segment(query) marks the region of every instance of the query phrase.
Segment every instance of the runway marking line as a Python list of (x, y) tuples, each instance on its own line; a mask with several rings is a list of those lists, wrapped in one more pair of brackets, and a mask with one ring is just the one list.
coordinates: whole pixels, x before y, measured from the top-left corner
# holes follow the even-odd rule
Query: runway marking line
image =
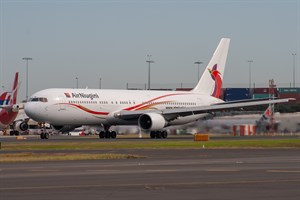
[(232, 169), (208, 169), (204, 171), (211, 172), (238, 172), (242, 170)]
[(147, 172), (150, 173), (148, 172), (153, 173), (167, 172), (176, 172), (180, 170), (171, 170), (165, 169), (167, 170), (145, 170), (146, 174)]
[(84, 170), (87, 172), (119, 172), (122, 170)]
[(76, 185), (60, 186), (56, 185), (52, 186), (44, 186), (20, 187), (16, 187), (0, 188), (0, 191), (11, 190), (24, 190), (45, 189), (55, 189), (86, 188), (91, 188), (118, 187), (168, 187), (175, 187), (175, 186), (179, 187), (196, 186), (214, 185), (218, 185), (239, 184), (249, 184), (270, 183), (274, 183), (295, 182), (300, 182), (300, 179), (295, 179), (293, 180), (290, 179), (286, 180), (263, 180), (233, 181), (208, 182), (201, 182), (185, 183), (187, 182), (179, 183), (171, 183), (151, 184), (124, 184), (98, 185)]
[(33, 170), (29, 170), (27, 171), (36, 172), (57, 172), (61, 170), (54, 170), (40, 169), (31, 169)]
[(298, 170), (267, 170), (267, 172), (274, 173), (300, 173), (300, 171)]

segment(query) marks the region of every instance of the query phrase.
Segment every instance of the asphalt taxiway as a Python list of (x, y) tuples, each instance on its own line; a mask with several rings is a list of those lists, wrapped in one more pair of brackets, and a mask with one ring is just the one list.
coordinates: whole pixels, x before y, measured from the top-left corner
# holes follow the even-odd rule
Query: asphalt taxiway
[(260, 199), (285, 200), (300, 199), (300, 149), (189, 149), (173, 150), (141, 149), (119, 149), (117, 150), (99, 150), (90, 153), (116, 153), (137, 154), (145, 156), (145, 158), (137, 159), (113, 160), (79, 161), (38, 162), (22, 163), (12, 163), (0, 164), (0, 199), (10, 200), (15, 199), (31, 200), (36, 199), (70, 199), (74, 200), (91, 199), (103, 199), (107, 200), (122, 199), (170, 199), (174, 200), (191, 199), (240, 199), (247, 200)]
[[(116, 139), (99, 139), (98, 135), (86, 136), (80, 136), (58, 135), (51, 135), (49, 139), (44, 141), (50, 142), (69, 141), (97, 141), (101, 142), (114, 141), (114, 140), (119, 141), (133, 141), (137, 142), (143, 140), (154, 140), (150, 138), (149, 134), (143, 134), (143, 138), (139, 138), (139, 136), (135, 134), (131, 134), (133, 135), (118, 135)], [(280, 135), (278, 134), (274, 136), (266, 135), (260, 135), (248, 137), (240, 137), (228, 135), (223, 134), (225, 135), (210, 136), (211, 139), (216, 140), (257, 140), (257, 139), (261, 140), (280, 139), (298, 139), (300, 136), (299, 134), (293, 135)], [(37, 141), (41, 140), (39, 135), (23, 135), (21, 136), (0, 136), (0, 142), (28, 142)], [(168, 140), (193, 140), (194, 135), (169, 135), (167, 139)], [(167, 140), (165, 139), (153, 139), (156, 140)]]

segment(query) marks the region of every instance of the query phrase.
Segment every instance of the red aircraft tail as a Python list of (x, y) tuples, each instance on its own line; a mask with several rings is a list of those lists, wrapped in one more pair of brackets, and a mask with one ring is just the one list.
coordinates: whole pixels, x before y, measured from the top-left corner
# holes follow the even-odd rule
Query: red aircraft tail
[(17, 99), (18, 85), (19, 85), (18, 82), (18, 72), (16, 72), (14, 82), (13, 88), (11, 96), (12, 96), (12, 98), (10, 102), (10, 105), (13, 105), (17, 103)]

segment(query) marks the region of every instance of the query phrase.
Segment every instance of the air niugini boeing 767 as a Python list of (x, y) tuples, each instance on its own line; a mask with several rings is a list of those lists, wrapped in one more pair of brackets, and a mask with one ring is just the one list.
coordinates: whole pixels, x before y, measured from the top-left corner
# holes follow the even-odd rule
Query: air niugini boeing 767
[[(167, 133), (164, 128), (174, 125), (180, 125), (207, 118), (211, 113), (228, 109), (250, 106), (288, 102), (290, 99), (270, 99), (225, 102), (219, 98), (221, 93), (224, 71), (229, 47), (230, 39), (226, 38), (222, 38), (209, 63), (196, 86), (193, 90), (187, 92), (179, 91), (154, 91), (95, 89), (73, 89), (67, 88), (59, 89), (55, 88), (51, 89), (46, 89), (33, 94), (29, 101), (25, 104), (25, 111), (28, 116), (36, 121), (50, 123), (55, 130), (62, 131), (69, 131), (81, 125), (100, 125), (105, 129), (99, 133), (99, 138), (116, 138), (116, 132), (109, 130), (111, 126), (120, 125), (137, 125), (143, 130), (149, 132), (151, 138), (167, 138)], [(41, 133), (41, 139), (48, 139), (49, 135), (46, 133)]]

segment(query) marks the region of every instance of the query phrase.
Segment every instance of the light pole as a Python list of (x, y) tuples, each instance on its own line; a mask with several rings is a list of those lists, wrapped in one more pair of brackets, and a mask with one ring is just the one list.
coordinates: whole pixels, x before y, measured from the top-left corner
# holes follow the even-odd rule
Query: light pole
[(101, 82), (102, 80), (100, 76), (99, 81), (99, 89), (101, 89)]
[(251, 65), (253, 62), (253, 60), (249, 60), (247, 61), (249, 64), (249, 89), (251, 89)]
[(293, 86), (295, 89), (295, 59), (296, 53), (292, 53), (293, 59)]
[(25, 58), (22, 58), (22, 60), (26, 60), (26, 102), (28, 99), (28, 61), (33, 59), (28, 57), (23, 57)]
[(80, 78), (76, 77), (75, 80), (76, 78), (76, 87), (78, 90), (78, 79)]
[(148, 90), (150, 90), (151, 89), (150, 84), (150, 67), (151, 63), (153, 63), (155, 62), (151, 60), (151, 56), (153, 55), (147, 55), (148, 59), (146, 62), (148, 63)]
[(204, 63), (203, 62), (197, 61), (193, 63), (198, 65), (198, 81), (200, 80), (200, 72), (199, 71), (200, 71), (199, 67), (200, 69), (200, 64)]

